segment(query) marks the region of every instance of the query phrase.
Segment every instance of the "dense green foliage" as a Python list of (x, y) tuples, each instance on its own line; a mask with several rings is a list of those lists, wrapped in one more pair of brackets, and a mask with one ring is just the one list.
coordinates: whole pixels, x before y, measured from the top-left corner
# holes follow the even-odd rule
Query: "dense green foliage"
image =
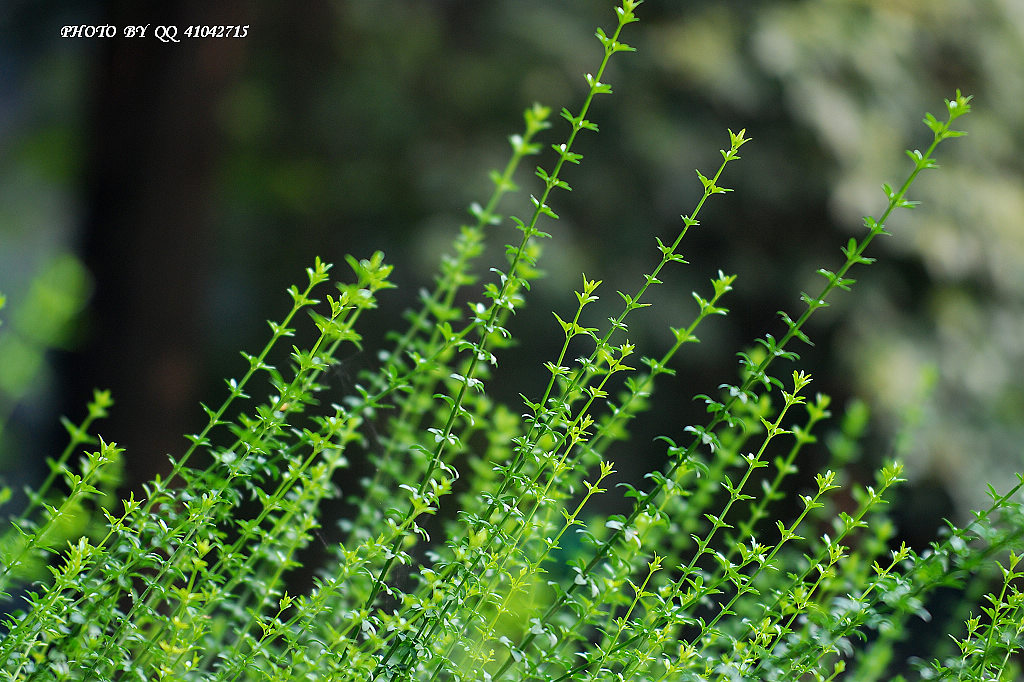
[[(333, 400), (335, 371), (352, 350), (364, 347), (362, 331), (393, 283), (383, 254), (347, 259), (353, 275), (331, 285), (330, 266), (317, 258), (262, 350), (244, 354), (245, 370), (219, 405), (203, 407), (209, 419), (168, 473), (146, 484), (143, 495), (116, 496), (121, 448), (89, 434), (112, 407), (111, 395), (98, 391), (82, 424), (67, 424), (70, 442), (3, 540), (0, 589), (17, 597), (0, 642), (0, 679), (292, 680), (887, 679), (896, 671), (921, 678), (1014, 679), (1024, 623), (1019, 594), (1023, 477), (1006, 489), (989, 488), (989, 505), (924, 549), (895, 542), (885, 507), (903, 477), (899, 460), (886, 460), (868, 486), (848, 475), (867, 416), (855, 403), (823, 448), (817, 437), (830, 415), (830, 397), (812, 392), (795, 347), (812, 344), (806, 324), (838, 290), (851, 290), (894, 213), (914, 206), (908, 191), (945, 140), (963, 135), (952, 124), (970, 111), (970, 98), (957, 92), (940, 118), (927, 114), (928, 146), (907, 152), (911, 165), (900, 185), (884, 184), (884, 208), (842, 245), (839, 264), (819, 269), (818, 289), (800, 295), (799, 313), (779, 312), (776, 327), (739, 352), (738, 380), (727, 376), (697, 396), (707, 419), (662, 435), (663, 464), (630, 480), (605, 455), (651, 405), (701, 326), (722, 315), (737, 276), (716, 272), (685, 320), (666, 323), (671, 345), (661, 355), (646, 355), (630, 341), (630, 324), (657, 309), (649, 300), (668, 270), (686, 265), (681, 246), (710, 202), (729, 202), (726, 180), (749, 138), (731, 130), (717, 167), (697, 173), (699, 197), (672, 239), (652, 238), (651, 261), (630, 290), (607, 296), (600, 280), (586, 276), (549, 322), (559, 342), (543, 364), (547, 384), (513, 404), (501, 404), (490, 389), (503, 358), (535, 339), (530, 330), (515, 331), (515, 315), (529, 300), (559, 196), (570, 189), (566, 172), (584, 163), (576, 138), (596, 133), (608, 64), (634, 51), (626, 40), (640, 2), (623, 0), (614, 28), (597, 30), (602, 58), (585, 77), (587, 96), (573, 109), (528, 108), (506, 165), (491, 174), (493, 193), (469, 209), (474, 221), (462, 227), (405, 329), (394, 332), (343, 397)], [(350, 488), (351, 513), (341, 522), (338, 542), (323, 513), (358, 458), (369, 463), (370, 476)], [(518, 190), (517, 169), (539, 155), (527, 214), (505, 220), (497, 213), (503, 197)], [(495, 231), (515, 235), (495, 264), (481, 264)], [(314, 548), (326, 555), (308, 586), (299, 577)], [(605, 320), (589, 314), (600, 295), (616, 300), (617, 311)], [(929, 601), (937, 592), (956, 595), (954, 608), (932, 612)], [(311, 328), (314, 336), (279, 360), (281, 347)], [(560, 125), (564, 137), (540, 142)], [(936, 637), (912, 638), (923, 625)]]

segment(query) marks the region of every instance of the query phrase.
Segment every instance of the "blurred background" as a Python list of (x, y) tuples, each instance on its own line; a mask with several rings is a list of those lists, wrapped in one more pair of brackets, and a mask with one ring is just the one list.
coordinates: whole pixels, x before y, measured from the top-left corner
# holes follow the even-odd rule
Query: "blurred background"
[[(197, 403), (220, 401), (224, 378), (245, 370), (237, 351), (258, 349), (290, 303), (284, 291), (318, 255), (332, 262), (384, 250), (399, 283), (364, 326), (369, 351), (352, 362), (369, 367), (374, 348), (430, 280), (472, 201), (483, 201), (491, 189), (486, 173), (506, 163), (508, 135), (522, 130), (521, 112), (534, 102), (577, 111), (601, 55), (594, 29), (615, 26), (611, 0), (393, 0), (286, 3), (172, 1), (153, 3), (6, 0), (0, 23), (0, 288), (9, 297), (0, 334), (0, 414), (3, 460), (10, 481), (30, 480), (64, 441), (57, 417), (81, 418), (93, 387), (110, 388), (118, 404), (98, 431), (127, 448), (130, 486), (158, 473), (206, 420)], [(861, 475), (894, 451), (894, 435), (914, 424), (900, 447), (913, 482), (899, 515), (932, 519), (984, 504), (984, 482), (1003, 484), (1022, 466), (1024, 417), (1024, 5), (1017, 0), (793, 0), (678, 2), (647, 0), (622, 38), (639, 52), (617, 55), (606, 77), (616, 94), (597, 99), (590, 117), (602, 130), (578, 139), (584, 165), (564, 173), (575, 191), (554, 196), (555, 223), (541, 265), (548, 275), (510, 327), (529, 341), (505, 357), (491, 386), (515, 405), (519, 392), (535, 396), (559, 333), (549, 311), (571, 312), (581, 273), (604, 282), (592, 327), (618, 308), (614, 290), (633, 291), (656, 261), (655, 235), (672, 240), (700, 195), (694, 168), (713, 173), (732, 128), (753, 138), (721, 181), (736, 192), (713, 198), (682, 246), (689, 265), (671, 269), (629, 329), (640, 353), (657, 356), (672, 344), (668, 327), (687, 324), (696, 310), (690, 291), (706, 293), (717, 270), (739, 274), (727, 317), (709, 321), (677, 364), (679, 378), (658, 386), (659, 410), (638, 422), (636, 434), (612, 459), (643, 472), (664, 456), (653, 435), (681, 436), (684, 425), (704, 419), (692, 398), (738, 376), (734, 354), (766, 332), (782, 335), (776, 309), (800, 313), (799, 291), (820, 289), (816, 268), (841, 265), (840, 246), (885, 206), (881, 183), (901, 184), (911, 167), (902, 150), (928, 146), (932, 135), (920, 122), (926, 110), (945, 120), (944, 101), (958, 88), (974, 96), (974, 112), (961, 122), (970, 135), (939, 148), (940, 171), (923, 174), (909, 196), (923, 205), (890, 221), (892, 235), (871, 245), (879, 264), (855, 271), (856, 291), (837, 296), (808, 329), (816, 347), (796, 349), (837, 412), (855, 395), (873, 408)], [(249, 25), (246, 38), (157, 41), (151, 32), (158, 25)], [(62, 25), (151, 25), (145, 39), (60, 38)], [(537, 188), (530, 159), (519, 178), (525, 196)], [(508, 219), (492, 234), (496, 248), (515, 238)], [(562, 142), (567, 128), (557, 116), (544, 143)], [(526, 203), (516, 196), (501, 212), (523, 214)]]

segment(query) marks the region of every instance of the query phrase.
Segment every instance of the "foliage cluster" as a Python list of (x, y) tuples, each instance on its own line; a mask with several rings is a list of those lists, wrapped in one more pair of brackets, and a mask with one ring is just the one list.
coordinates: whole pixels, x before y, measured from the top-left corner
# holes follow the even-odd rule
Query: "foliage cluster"
[[(672, 241), (655, 238), (656, 258), (631, 291), (616, 291), (620, 310), (605, 321), (590, 319), (602, 282), (587, 277), (552, 321), (562, 340), (545, 365), (547, 385), (517, 406), (502, 405), (489, 392), (502, 356), (530, 335), (515, 331), (514, 315), (529, 299), (558, 192), (571, 190), (565, 172), (583, 161), (576, 137), (599, 132), (591, 109), (613, 89), (604, 79), (610, 61), (633, 50), (622, 35), (637, 18), (638, 0), (622, 0), (613, 29), (596, 31), (602, 59), (586, 77), (587, 95), (577, 109), (529, 108), (505, 168), (492, 172), (492, 196), (469, 207), (474, 220), (461, 228), (430, 292), (342, 400), (325, 401), (334, 367), (363, 340), (360, 331), (391, 283), (392, 270), (381, 253), (348, 261), (353, 277), (331, 285), (330, 265), (316, 258), (304, 285), (288, 288), (291, 306), (258, 353), (243, 353), (245, 372), (227, 383), (227, 397), (217, 406), (202, 405), (208, 420), (165, 475), (121, 499), (117, 490), (121, 448), (90, 433), (114, 402), (98, 390), (82, 423), (67, 423), (70, 441), (1, 542), (0, 590), (16, 600), (0, 638), (0, 680), (314, 680), (881, 679), (896, 670), (922, 678), (1012, 679), (1024, 629), (1019, 583), (1023, 476), (1006, 490), (989, 489), (990, 504), (919, 552), (896, 542), (884, 508), (902, 479), (902, 463), (888, 460), (867, 485), (846, 474), (867, 416), (858, 406), (848, 411), (827, 447), (817, 448), (831, 399), (810, 393), (811, 376), (800, 369), (779, 370), (777, 362), (799, 362), (795, 344), (811, 344), (806, 323), (838, 291), (854, 287), (852, 272), (874, 262), (867, 252), (897, 210), (914, 207), (907, 193), (943, 141), (964, 134), (951, 125), (970, 110), (970, 97), (955, 93), (942, 118), (925, 115), (931, 139), (925, 150), (907, 151), (912, 167), (901, 185), (884, 184), (885, 207), (842, 247), (839, 267), (819, 269), (821, 288), (800, 294), (800, 314), (779, 311), (780, 328), (739, 353), (739, 379), (696, 396), (706, 408), (706, 420), (663, 436), (664, 465), (633, 481), (622, 480), (606, 453), (652, 403), (657, 385), (673, 376), (673, 363), (707, 319), (722, 315), (736, 276), (717, 272), (687, 320), (669, 328), (673, 345), (657, 358), (641, 354), (627, 335), (665, 269), (686, 264), (680, 248), (707, 203), (729, 192), (722, 178), (749, 138), (731, 130), (718, 167), (697, 176), (702, 192)], [(504, 197), (517, 191), (517, 170), (528, 158), (551, 149), (554, 160), (533, 172), (539, 183), (522, 217), (510, 216), (515, 236), (494, 268), (479, 265)], [(371, 465), (338, 529), (320, 527), (355, 457)], [(951, 638), (908, 654), (907, 639), (922, 624)], [(293, 344), (285, 361), (275, 359), (307, 314), (315, 331), (311, 344)], [(317, 546), (327, 557), (307, 586), (295, 577)], [(951, 587), (959, 599), (951, 612), (931, 613), (929, 599)], [(538, 141), (560, 116), (566, 136), (548, 146)], [(623, 513), (609, 513), (596, 502), (620, 489)], [(809, 470), (812, 450), (825, 464)]]

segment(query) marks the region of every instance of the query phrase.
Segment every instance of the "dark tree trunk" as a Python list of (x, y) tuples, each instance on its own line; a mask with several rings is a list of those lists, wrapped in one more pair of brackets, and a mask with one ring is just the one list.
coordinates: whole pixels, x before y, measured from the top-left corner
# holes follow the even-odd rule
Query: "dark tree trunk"
[(112, 4), (106, 23), (120, 27), (150, 24), (145, 38), (104, 40), (92, 92), (91, 151), (85, 176), (87, 209), (81, 252), (97, 281), (89, 343), (69, 369), (70, 397), (79, 407), (67, 411), (76, 415), (94, 386), (112, 389), (116, 404), (111, 418), (98, 429), (127, 449), (128, 485), (132, 488), (168, 467), (166, 454), (179, 454), (185, 443), (182, 434), (196, 429), (202, 414), (198, 406), (204, 336), (204, 298), (207, 291), (215, 172), (222, 139), (217, 118), (221, 96), (241, 66), (245, 39), (183, 39), (178, 43), (163, 43), (152, 35), (157, 24), (190, 25), (248, 24), (251, 11), (246, 3), (183, 2), (137, 4), (124, 2)]

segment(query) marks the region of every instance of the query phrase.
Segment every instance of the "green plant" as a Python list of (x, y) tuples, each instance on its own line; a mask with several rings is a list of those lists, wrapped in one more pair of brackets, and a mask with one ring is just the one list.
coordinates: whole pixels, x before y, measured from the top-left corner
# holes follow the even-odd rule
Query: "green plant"
[[(685, 263), (679, 248), (709, 199), (731, 191), (719, 183), (748, 138), (732, 131), (719, 168), (697, 177), (704, 191), (671, 243), (656, 239), (658, 257), (607, 323), (589, 320), (602, 282), (584, 277), (569, 309), (553, 314), (563, 342), (544, 366), (550, 377), (540, 396), (522, 396), (523, 407), (499, 405), (486, 389), (515, 336), (513, 315), (530, 293), (557, 190), (570, 190), (563, 172), (583, 159), (573, 148), (578, 135), (599, 130), (590, 117), (611, 58), (633, 49), (621, 39), (640, 2), (623, 0), (614, 30), (596, 32), (604, 53), (579, 110), (561, 109), (568, 131), (550, 166), (534, 171), (541, 183), (524, 218), (511, 217), (518, 237), (477, 290), (485, 241), (522, 161), (545, 150), (537, 138), (550, 127), (548, 108), (533, 106), (486, 203), (470, 207), (475, 222), (462, 228), (430, 294), (344, 401), (321, 405), (331, 369), (348, 347), (360, 345), (359, 325), (391, 284), (382, 254), (348, 261), (354, 279), (325, 294), (331, 267), (317, 258), (304, 285), (287, 290), (293, 304), (258, 354), (243, 353), (247, 368), (218, 407), (203, 406), (209, 420), (166, 476), (149, 482), (140, 498), (112, 496), (121, 449), (98, 437), (76, 467), (70, 462), (92, 423), (111, 407), (111, 396), (99, 391), (47, 480), (4, 538), (0, 590), (30, 586), (0, 637), (0, 679), (392, 680), (411, 679), (877, 679), (888, 674), (899, 649), (934, 591), (955, 586), (969, 612), (933, 626), (954, 636), (946, 650), (920, 651), (919, 677), (1011, 679), (1024, 625), (1017, 585), (1022, 523), (1018, 481), (1007, 491), (990, 490), (991, 505), (922, 552), (888, 545), (892, 532), (883, 508), (902, 477), (898, 460), (884, 463), (871, 486), (848, 480), (844, 472), (865, 417), (856, 406), (847, 414), (825, 465), (809, 479), (796, 515), (784, 517), (781, 503), (830, 409), (827, 395), (807, 396), (812, 377), (800, 370), (778, 371), (777, 360), (799, 361), (794, 342), (809, 344), (806, 323), (837, 289), (852, 289), (852, 269), (872, 263), (866, 251), (897, 209), (913, 207), (907, 192), (943, 140), (963, 134), (950, 126), (971, 108), (960, 92), (946, 103), (946, 119), (924, 118), (933, 138), (925, 151), (908, 152), (913, 168), (898, 189), (885, 184), (886, 208), (842, 248), (843, 261), (814, 295), (803, 293), (800, 315), (781, 313), (782, 335), (767, 333), (739, 356), (739, 381), (698, 397), (707, 407), (707, 421), (664, 436), (665, 464), (638, 481), (619, 481), (605, 454), (651, 401), (658, 382), (704, 321), (720, 314), (736, 276), (717, 273), (688, 323), (670, 329), (674, 344), (660, 357), (639, 357), (626, 332), (665, 268)], [(367, 457), (373, 470), (309, 589), (288, 591), (304, 549), (323, 540), (321, 505), (339, 494), (335, 479), (354, 456)], [(282, 341), (294, 335), (303, 313), (310, 316), (317, 335), (308, 347), (293, 346), (284, 370), (276, 358)], [(624, 489), (625, 513), (607, 514), (593, 503), (614, 486)], [(463, 306), (467, 290), (480, 297)]]

